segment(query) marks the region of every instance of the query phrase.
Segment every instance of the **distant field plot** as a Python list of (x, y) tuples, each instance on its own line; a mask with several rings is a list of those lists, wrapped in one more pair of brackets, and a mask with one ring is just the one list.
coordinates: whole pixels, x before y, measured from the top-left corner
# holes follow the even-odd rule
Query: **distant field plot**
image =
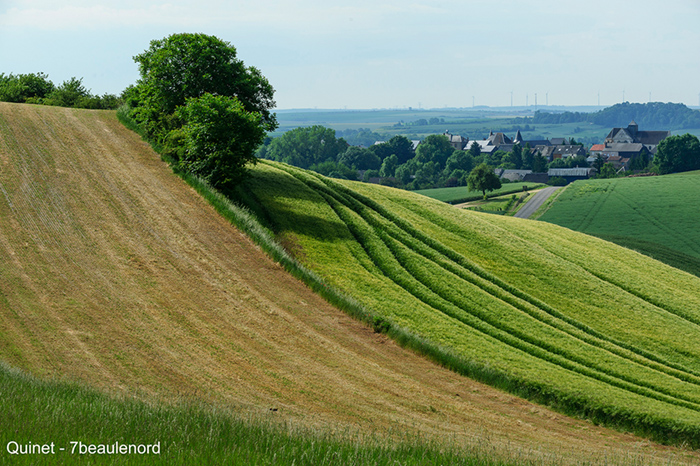
[(700, 270), (700, 175), (697, 171), (691, 173), (649, 177), (578, 181), (568, 187), (539, 219), (603, 238), (644, 253), (697, 275)]
[[(428, 189), (415, 191), (416, 193), (444, 202), (452, 204), (463, 202), (468, 202), (474, 200), (482, 199), (483, 195), (480, 191), (469, 191), (465, 185), (460, 187), (442, 188)], [(513, 183), (503, 184), (501, 188), (487, 193), (488, 197), (495, 197), (507, 194), (523, 192), (544, 186), (536, 183), (519, 183)]]

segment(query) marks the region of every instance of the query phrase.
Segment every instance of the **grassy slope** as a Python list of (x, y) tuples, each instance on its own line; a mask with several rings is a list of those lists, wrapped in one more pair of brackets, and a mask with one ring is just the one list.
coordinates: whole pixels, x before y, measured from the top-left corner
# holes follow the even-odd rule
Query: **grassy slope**
[[(220, 404), (245, 416), (275, 412), (279, 418), (325, 432), (348, 429), (363, 432), (412, 432), (431, 439), (448, 439), (459, 448), (482, 442), (495, 452), (552, 457), (580, 464), (581, 458), (650, 457), (678, 457), (679, 451), (639, 442), (637, 438), (571, 419), (455, 374), (407, 351), (326, 303), (272, 261), (171, 172), (137, 136), (124, 128), (113, 113), (0, 103), (0, 359), (37, 375), (78, 380), (111, 392), (159, 400), (191, 399)], [(3, 368), (2, 383), (4, 418), (3, 441), (20, 434), (26, 441), (41, 442), (59, 431), (70, 438), (105, 442), (150, 440), (135, 438), (130, 426), (150, 417), (150, 407), (115, 419), (106, 414), (130, 409), (106, 403), (106, 407), (78, 415), (70, 400), (82, 400), (84, 395), (70, 390), (56, 397), (50, 388), (36, 391), (20, 377), (6, 377)], [(216, 449), (218, 428), (194, 442), (203, 453)], [(302, 224), (313, 218), (313, 212), (289, 210), (289, 220)], [(50, 410), (41, 418), (29, 393)]]
[(572, 184), (557, 199), (546, 213), (541, 216), (541, 220), (600, 237), (643, 253), (700, 277), (700, 230), (698, 230), (697, 201), (700, 191), (698, 184), (700, 178), (696, 172), (655, 177), (628, 178), (607, 180), (591, 180)]
[[(286, 242), (297, 247), (300, 259), (332, 284), (349, 293), (379, 317), (430, 342), (428, 352), (462, 372), (534, 398), (666, 441), (697, 442), (700, 424), (700, 280), (615, 245), (551, 225), (458, 211), (451, 207), (411, 193), (352, 182), (337, 182), (281, 164), (262, 163), (245, 189), (253, 193), (271, 225)], [(399, 339), (403, 330), (394, 330)]]

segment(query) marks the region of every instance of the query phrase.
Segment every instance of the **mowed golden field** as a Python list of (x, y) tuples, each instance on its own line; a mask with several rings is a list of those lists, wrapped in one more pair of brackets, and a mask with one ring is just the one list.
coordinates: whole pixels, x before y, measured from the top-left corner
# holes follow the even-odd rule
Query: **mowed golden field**
[(641, 458), (648, 462), (700, 462), (697, 452), (661, 445), (565, 416), (455, 374), (407, 350), (332, 306), (282, 269), (187, 186), (139, 136), (123, 127), (112, 111), (93, 111), (0, 103), (0, 360), (41, 377), (79, 380), (100, 390), (164, 402), (184, 396), (256, 414), (270, 413), (301, 425), (337, 430), (352, 429), (369, 432), (418, 432), (427, 437), (465, 443), (486, 441), (496, 449), (578, 464), (585, 459)]

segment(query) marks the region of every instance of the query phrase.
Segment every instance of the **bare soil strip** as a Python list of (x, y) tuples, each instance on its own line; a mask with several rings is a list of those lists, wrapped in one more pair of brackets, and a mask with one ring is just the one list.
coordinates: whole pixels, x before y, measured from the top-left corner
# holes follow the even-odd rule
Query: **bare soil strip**
[(179, 179), (139, 137), (122, 127), (112, 112), (77, 110), (0, 103), (0, 359), (39, 375), (79, 379), (102, 389), (167, 400), (174, 396), (193, 397), (258, 413), (266, 412), (309, 425), (377, 432), (400, 429), (467, 444), (488, 440), (500, 450), (518, 450), (579, 464), (583, 458), (631, 458), (700, 461), (699, 454), (665, 447), (564, 416), (457, 375), (404, 350), (326, 303), (266, 256)]

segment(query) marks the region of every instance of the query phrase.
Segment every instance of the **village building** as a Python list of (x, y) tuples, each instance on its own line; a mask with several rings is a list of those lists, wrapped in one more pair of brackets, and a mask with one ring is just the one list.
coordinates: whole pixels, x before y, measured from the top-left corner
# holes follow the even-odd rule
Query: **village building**
[(446, 130), (444, 134), (453, 148), (459, 150), (465, 150), (467, 147), (469, 141), (469, 137), (463, 137), (459, 135), (454, 135), (449, 133), (449, 130)]
[(557, 159), (565, 159), (578, 156), (586, 156), (587, 154), (585, 149), (582, 145), (560, 144), (555, 145), (545, 146), (541, 145), (535, 146), (535, 150), (539, 152), (543, 156), (550, 162)]
[(561, 178), (565, 179), (567, 183), (570, 183), (577, 180), (582, 180), (591, 178), (592, 176), (596, 174), (596, 169), (591, 167), (585, 168), (563, 168), (549, 169), (547, 173), (550, 179), (553, 178)]
[[(606, 137), (604, 144), (607, 151), (624, 152), (631, 153), (637, 150), (641, 151), (642, 146), (652, 155), (656, 153), (656, 148), (660, 142), (671, 135), (671, 131), (639, 131), (637, 124), (633, 119), (626, 128), (613, 128)], [(630, 144), (634, 144), (637, 146), (626, 146)]]
[(609, 162), (617, 169), (627, 170), (633, 160), (639, 157), (652, 158), (656, 152), (658, 144), (663, 140), (671, 135), (671, 131), (639, 131), (637, 124), (633, 119), (626, 128), (613, 128), (607, 135), (603, 144), (595, 144), (590, 149), (589, 163), (593, 163), (600, 156), (605, 162)]

